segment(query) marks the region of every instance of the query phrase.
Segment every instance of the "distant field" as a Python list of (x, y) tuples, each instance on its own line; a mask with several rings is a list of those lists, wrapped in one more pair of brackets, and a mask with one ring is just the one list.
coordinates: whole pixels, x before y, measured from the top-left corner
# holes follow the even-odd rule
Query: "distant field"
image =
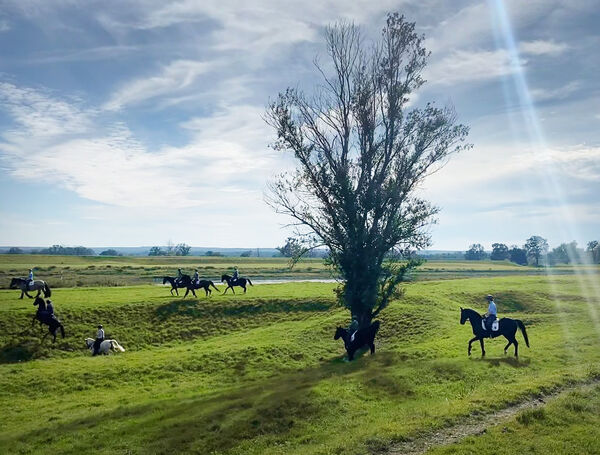
[[(191, 275), (196, 267), (201, 277), (217, 281), (223, 273), (231, 274), (234, 266), (238, 266), (242, 275), (255, 279), (329, 279), (334, 278), (330, 269), (324, 264), (322, 259), (303, 259), (292, 268), (288, 258), (187, 257), (119, 257), (85, 256), (0, 255), (0, 288), (7, 288), (11, 278), (17, 276), (26, 276), (30, 267), (36, 267), (35, 276), (48, 282), (52, 288), (92, 286), (119, 286), (147, 284), (161, 282), (164, 275), (175, 276), (178, 266)], [(575, 270), (600, 271), (600, 266), (558, 266), (547, 269), (524, 266), (502, 261), (430, 261), (423, 264), (414, 274), (412, 278), (416, 280), (430, 280), (488, 276), (536, 275), (557, 274), (572, 274)]]
[[(351, 363), (343, 362), (343, 345), (332, 338), (336, 326), (348, 324), (348, 312), (335, 304), (332, 283), (294, 283), (254, 286), (244, 295), (193, 299), (171, 298), (166, 288), (157, 286), (105, 287), (57, 289), (53, 296), (58, 314), (65, 324), (68, 338), (41, 345), (39, 327), (29, 327), (33, 310), (30, 300), (18, 300), (15, 290), (0, 290), (0, 453), (201, 454), (356, 454), (383, 453), (396, 444), (462, 421), (465, 416), (499, 409), (562, 386), (600, 378), (600, 336), (598, 275), (505, 276), (408, 283), (405, 297), (382, 312), (376, 356), (365, 355)], [(520, 418), (480, 440), (448, 448), (444, 453), (494, 452), (498, 444), (514, 444), (513, 448), (549, 447), (552, 433), (589, 443), (593, 427), (598, 393), (594, 390), (575, 400), (569, 412), (581, 412), (582, 426), (570, 426), (574, 419), (560, 400), (543, 414)], [(486, 341), (487, 359), (481, 359), (478, 345), (471, 359), (466, 354), (471, 328), (459, 325), (459, 305), (484, 310), (486, 293), (495, 294), (501, 315), (524, 320), (532, 346), (528, 349), (519, 333), (521, 359), (503, 356), (504, 340)], [(92, 336), (98, 322), (128, 350), (123, 354), (92, 359), (83, 346), (83, 337)], [(556, 430), (555, 422), (565, 423)]]

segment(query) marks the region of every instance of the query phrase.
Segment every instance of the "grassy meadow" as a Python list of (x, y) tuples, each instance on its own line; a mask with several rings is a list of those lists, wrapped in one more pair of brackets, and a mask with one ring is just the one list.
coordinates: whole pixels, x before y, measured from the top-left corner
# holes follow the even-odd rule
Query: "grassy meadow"
[[(66, 327), (67, 338), (41, 343), (40, 326), (30, 327), (34, 309), (29, 299), (19, 300), (16, 290), (0, 290), (0, 453), (203, 454), (355, 454), (384, 453), (396, 444), (460, 422), (465, 416), (489, 412), (567, 386), (600, 379), (599, 318), (598, 269), (582, 269), (580, 274), (531, 275), (526, 272), (441, 280), (428, 279), (407, 283), (404, 298), (391, 304), (381, 315), (382, 327), (376, 340), (377, 352), (346, 363), (342, 342), (332, 340), (336, 325), (347, 325), (349, 312), (338, 306), (333, 296), (334, 283), (306, 283), (258, 284), (243, 294), (182, 299), (170, 295), (167, 287), (153, 285), (64, 287), (53, 292), (56, 312)], [(560, 447), (551, 441), (553, 434), (563, 440), (577, 440), (580, 454), (590, 449), (599, 418), (600, 390), (591, 386), (544, 406), (543, 415), (520, 416), (484, 435), (436, 451), (450, 453), (491, 453), (490, 447), (524, 441), (539, 452)], [(503, 355), (504, 339), (486, 341), (487, 358), (481, 358), (478, 344), (474, 345), (472, 358), (466, 356), (471, 329), (459, 324), (460, 306), (486, 311), (483, 296), (493, 292), (501, 315), (521, 319), (527, 327), (531, 348), (527, 348), (519, 333), (520, 359)], [(94, 336), (96, 324), (103, 323), (108, 337), (117, 339), (127, 350), (122, 354), (91, 358), (82, 339)], [(96, 262), (78, 258), (55, 258), (44, 265), (85, 269), (90, 265), (129, 264), (144, 269), (151, 266), (147, 258), (111, 258)], [(266, 258), (261, 270), (280, 267), (282, 263)], [(26, 264), (0, 263), (3, 274)], [(245, 276), (252, 262), (236, 261)], [(224, 258), (214, 266), (230, 267), (232, 258)], [(153, 267), (177, 267), (157, 261)], [(441, 270), (445, 265), (427, 263)], [(448, 264), (457, 272), (460, 264)]]
[[(176, 276), (178, 266), (186, 273), (192, 275), (197, 268), (201, 277), (217, 282), (224, 273), (231, 274), (234, 266), (238, 266), (242, 276), (247, 276), (254, 280), (329, 279), (335, 278), (330, 268), (325, 265), (322, 258), (304, 258), (291, 268), (289, 258), (263, 258), (171, 256), (151, 257), (147, 256), (131, 257), (31, 255), (21, 254), (15, 255), (1, 254), (0, 259), (0, 289), (6, 289), (12, 277), (26, 277), (29, 268), (35, 267), (35, 278), (47, 281), (52, 289), (59, 288), (96, 286), (105, 287), (151, 284), (162, 283), (162, 276)], [(544, 276), (548, 273), (559, 275), (572, 274), (577, 270), (584, 271), (597, 270), (598, 266), (554, 266), (548, 269), (519, 265), (505, 261), (427, 261), (412, 276), (412, 280), (426, 280), (523, 275)]]

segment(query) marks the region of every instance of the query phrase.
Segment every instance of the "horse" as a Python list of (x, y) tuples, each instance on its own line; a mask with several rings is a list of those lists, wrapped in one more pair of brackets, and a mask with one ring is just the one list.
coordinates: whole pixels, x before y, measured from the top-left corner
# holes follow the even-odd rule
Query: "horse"
[(36, 319), (42, 324), (48, 325), (48, 333), (42, 338), (42, 342), (49, 334), (53, 335), (53, 344), (56, 340), (56, 333), (57, 329), (60, 329), (62, 338), (65, 338), (65, 333), (64, 328), (62, 324), (53, 314), (49, 314), (46, 310), (46, 306), (45, 302), (42, 298), (38, 297), (34, 301), (33, 305), (38, 307), (34, 320), (32, 322), (32, 326)]
[(479, 340), (482, 352), (482, 358), (485, 354), (484, 343), (483, 339), (487, 337), (495, 338), (502, 335), (508, 340), (508, 344), (504, 348), (504, 354), (507, 354), (507, 350), (511, 344), (514, 344), (514, 356), (518, 358), (518, 343), (515, 337), (518, 328), (520, 329), (528, 348), (530, 347), (528, 337), (525, 326), (521, 320), (506, 318), (499, 319), (499, 327), (497, 331), (491, 331), (485, 330), (482, 326), (482, 320), (485, 318), (477, 312), (471, 309), (463, 309), (461, 306), (461, 315), (460, 322), (463, 326), (468, 319), (471, 324), (475, 337), (470, 340), (468, 346), (468, 355), (471, 356), (471, 346), (474, 341)]
[(221, 282), (227, 282), (227, 287), (223, 293), (224, 295), (230, 287), (235, 295), (234, 286), (238, 286), (243, 288), (246, 294), (246, 283), (249, 283), (252, 287), (253, 285), (249, 278), (245, 278), (241, 277), (234, 281), (233, 281), (232, 277), (224, 273), (221, 277)]
[(21, 290), (21, 294), (20, 299), (23, 299), (23, 295), (27, 295), (28, 298), (34, 298), (33, 296), (29, 295), (27, 291), (38, 291), (36, 297), (39, 297), (41, 292), (44, 291), (44, 297), (51, 297), (51, 291), (47, 283), (41, 280), (35, 280), (28, 285), (28, 279), (20, 278), (12, 278), (9, 288), (13, 289), (18, 288)]
[[(174, 290), (175, 290), (178, 297), (178, 288), (183, 288), (187, 286), (183, 283), (183, 278), (182, 280), (178, 280), (174, 277), (166, 276), (164, 277), (163, 278), (163, 285), (167, 283), (168, 282), (170, 283), (172, 287), (170, 291), (172, 296), (173, 289)], [(183, 275), (183, 277), (188, 277), (189, 279), (189, 275)]]
[[(111, 350), (114, 352), (118, 351), (125, 352), (125, 350), (116, 340), (112, 339), (106, 339), (101, 342), (98, 350), (98, 354), (108, 355)], [(85, 340), (87, 347), (91, 352), (93, 356), (93, 349), (95, 340), (91, 338), (86, 338)]]
[(338, 326), (334, 337), (334, 341), (342, 337), (348, 356), (348, 360), (352, 361), (357, 350), (366, 345), (370, 347), (371, 354), (375, 353), (374, 339), (380, 326), (380, 321), (375, 321), (368, 327), (359, 329), (355, 334), (352, 341), (350, 332), (346, 329)]
[(211, 280), (199, 280), (197, 283), (192, 281), (187, 284), (187, 288), (184, 297), (185, 298), (188, 294), (191, 291), (195, 298), (196, 297), (195, 290), (201, 288), (205, 290), (206, 296), (209, 296), (212, 292), (209, 286), (211, 286), (218, 291), (218, 289)]

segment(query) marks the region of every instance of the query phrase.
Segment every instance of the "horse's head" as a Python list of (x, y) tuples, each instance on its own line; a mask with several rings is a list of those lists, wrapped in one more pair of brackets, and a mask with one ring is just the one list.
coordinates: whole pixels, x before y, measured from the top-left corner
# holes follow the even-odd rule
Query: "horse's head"
[(338, 326), (336, 330), (336, 332), (334, 336), (334, 340), (336, 340), (340, 338), (344, 339), (344, 337), (347, 333), (347, 331), (343, 328)]
[(221, 281), (222, 283), (230, 279), (230, 276), (226, 274), (223, 274), (221, 277)]
[(91, 348), (93, 346), (94, 342), (94, 340), (90, 338), (86, 338), (85, 341), (87, 348)]
[(164, 276), (166, 277), (163, 277), (163, 283), (162, 283), (163, 285), (167, 283), (169, 281), (168, 277)]
[(19, 282), (19, 279), (17, 278), (12, 278), (9, 287), (12, 288), (13, 288), (17, 286)]
[(36, 297), (33, 303), (33, 306), (39, 306), (39, 310), (45, 310), (46, 308), (46, 304), (43, 298), (39, 297)]
[(464, 325), (467, 319), (467, 316), (465, 311), (466, 310), (461, 307), (460, 306), (461, 313), (460, 324), (463, 325)]

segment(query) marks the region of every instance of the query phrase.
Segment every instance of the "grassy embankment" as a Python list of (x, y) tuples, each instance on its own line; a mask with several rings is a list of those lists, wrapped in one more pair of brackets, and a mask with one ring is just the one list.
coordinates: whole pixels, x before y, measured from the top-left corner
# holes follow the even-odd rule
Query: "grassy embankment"
[[(58, 290), (54, 298), (69, 335), (54, 347), (39, 346), (38, 328), (30, 330), (31, 301), (17, 301), (15, 291), (0, 291), (0, 342), (4, 363), (24, 356), (22, 362), (0, 364), (0, 405), (4, 412), (0, 425), (0, 452), (25, 453), (154, 453), (359, 454), (377, 451), (397, 442), (461, 420), (467, 414), (500, 408), (559, 386), (600, 376), (599, 332), (590, 315), (590, 305), (599, 306), (599, 297), (588, 292), (598, 280), (598, 275), (580, 280), (573, 276), (517, 277), (420, 282), (408, 285), (405, 298), (385, 309), (375, 357), (366, 355), (351, 363), (342, 362), (343, 347), (331, 338), (336, 325), (347, 323), (347, 312), (334, 305), (331, 283), (264, 285), (251, 288), (248, 295), (183, 301), (169, 297), (166, 289), (152, 286)], [(466, 347), (472, 331), (458, 323), (460, 305), (484, 310), (483, 294), (495, 293), (501, 314), (522, 319), (527, 326), (532, 347), (527, 350), (520, 334), (521, 359), (502, 356), (503, 340), (487, 341), (488, 359), (481, 359), (475, 346), (473, 359), (466, 358)], [(128, 349), (124, 354), (99, 358), (90, 358), (82, 346), (83, 337), (92, 335), (98, 321)]]
[[(26, 276), (29, 267), (35, 267), (35, 276), (48, 282), (52, 289), (57, 288), (95, 286), (119, 286), (148, 284), (161, 282), (164, 275), (175, 276), (178, 266), (191, 275), (196, 267), (201, 277), (217, 282), (223, 273), (231, 273), (235, 264), (239, 267), (242, 275), (254, 279), (326, 279), (333, 278), (330, 269), (325, 266), (322, 259), (303, 259), (291, 269), (288, 258), (181, 257), (108, 257), (98, 256), (86, 257), (64, 256), (22, 255), (0, 255), (0, 288), (7, 288), (12, 277)], [(422, 265), (412, 277), (417, 280), (425, 280), (522, 275), (545, 276), (547, 269), (519, 265), (504, 261), (429, 261)], [(554, 274), (573, 274), (574, 270), (597, 270), (598, 266), (556, 266), (547, 270)]]

